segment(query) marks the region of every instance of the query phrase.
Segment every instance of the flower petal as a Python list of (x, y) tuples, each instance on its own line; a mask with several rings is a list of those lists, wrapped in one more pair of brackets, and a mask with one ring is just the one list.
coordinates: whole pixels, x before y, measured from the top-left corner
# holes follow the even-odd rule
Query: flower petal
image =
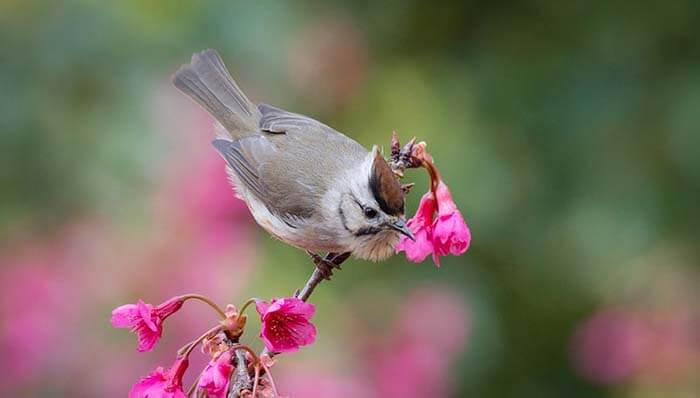
[(133, 304), (126, 304), (116, 308), (112, 311), (112, 315), (110, 321), (113, 327), (118, 328), (130, 328), (134, 326), (134, 319), (138, 313), (137, 306)]

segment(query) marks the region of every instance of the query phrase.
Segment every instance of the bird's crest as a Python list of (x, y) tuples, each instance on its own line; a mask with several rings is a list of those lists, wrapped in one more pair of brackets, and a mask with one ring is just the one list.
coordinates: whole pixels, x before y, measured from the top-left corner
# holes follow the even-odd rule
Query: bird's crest
[(399, 181), (390, 167), (379, 151), (374, 149), (374, 158), (370, 176), (369, 184), (373, 195), (380, 207), (382, 211), (390, 215), (402, 215), (404, 212), (404, 194)]

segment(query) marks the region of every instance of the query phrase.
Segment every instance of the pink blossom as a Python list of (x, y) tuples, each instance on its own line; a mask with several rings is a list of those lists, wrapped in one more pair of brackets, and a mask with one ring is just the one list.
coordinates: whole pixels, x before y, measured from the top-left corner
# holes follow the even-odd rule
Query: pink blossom
[(225, 351), (215, 359), (212, 359), (208, 365), (205, 368), (199, 381), (199, 388), (206, 391), (208, 398), (225, 398), (228, 390), (230, 376), (234, 367), (231, 363), (231, 355), (230, 351)]
[(300, 346), (312, 344), (315, 340), (316, 334), (316, 327), (309, 322), (315, 311), (315, 306), (296, 298), (283, 298), (281, 299), (273, 299), (271, 303), (259, 299), (256, 303), (256, 308), (261, 316), (261, 336), (267, 348), (273, 352), (293, 352), (298, 350)]
[[(440, 181), (435, 192), (427, 192), (422, 198), (415, 216), (409, 220), (407, 224), (415, 236), (415, 242), (403, 236), (396, 248), (397, 252), (404, 251), (409, 261), (416, 262), (422, 262), (431, 252), (434, 263), (438, 266), (440, 265), (440, 256), (453, 255), (461, 255), (468, 249), (471, 238), (469, 229), (454, 202), (446, 184)], [(437, 209), (437, 218), (434, 217)]]
[(123, 305), (113, 310), (111, 320), (112, 327), (121, 328), (131, 328), (133, 332), (137, 334), (139, 343), (137, 348), (139, 352), (151, 351), (161, 336), (163, 330), (162, 325), (164, 320), (182, 307), (183, 301), (180, 297), (175, 297), (155, 307), (140, 300), (135, 304), (129, 304)]
[(457, 208), (446, 184), (440, 181), (435, 193), (438, 205), (438, 216), (434, 223), (433, 234), (433, 242), (434, 246), (433, 259), (436, 264), (439, 265), (439, 256), (445, 256), (449, 254), (456, 255), (461, 255), (468, 249), (471, 238), (470, 232), (460, 212)]
[(396, 247), (397, 252), (405, 251), (406, 255), (409, 261), (418, 263), (423, 261), (429, 254), (433, 252), (433, 225), (433, 218), (436, 208), (436, 202), (432, 192), (427, 192), (421, 199), (416, 215), (408, 221), (407, 225), (414, 234), (415, 242), (404, 236)]
[(182, 378), (188, 366), (188, 362), (187, 358), (178, 358), (171, 368), (167, 370), (160, 367), (134, 385), (129, 393), (129, 398), (186, 398), (183, 388)]

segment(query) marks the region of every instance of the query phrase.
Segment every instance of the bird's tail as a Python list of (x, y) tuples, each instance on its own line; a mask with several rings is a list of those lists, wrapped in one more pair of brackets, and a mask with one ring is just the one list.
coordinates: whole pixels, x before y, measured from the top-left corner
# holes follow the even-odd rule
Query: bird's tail
[(256, 133), (261, 115), (257, 108), (245, 95), (240, 89), (230, 75), (218, 53), (212, 48), (193, 55), (190, 64), (183, 65), (172, 77), (173, 84), (180, 90), (202, 106), (206, 110), (236, 139), (247, 135)]

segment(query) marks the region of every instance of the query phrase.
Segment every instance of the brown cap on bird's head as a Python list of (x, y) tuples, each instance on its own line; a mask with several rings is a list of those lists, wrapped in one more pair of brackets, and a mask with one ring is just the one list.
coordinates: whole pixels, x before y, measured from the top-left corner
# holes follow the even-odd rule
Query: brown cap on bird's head
[(395, 216), (404, 214), (404, 193), (398, 180), (394, 173), (379, 151), (375, 151), (375, 155), (370, 176), (369, 184), (373, 195), (382, 210), (387, 214)]

